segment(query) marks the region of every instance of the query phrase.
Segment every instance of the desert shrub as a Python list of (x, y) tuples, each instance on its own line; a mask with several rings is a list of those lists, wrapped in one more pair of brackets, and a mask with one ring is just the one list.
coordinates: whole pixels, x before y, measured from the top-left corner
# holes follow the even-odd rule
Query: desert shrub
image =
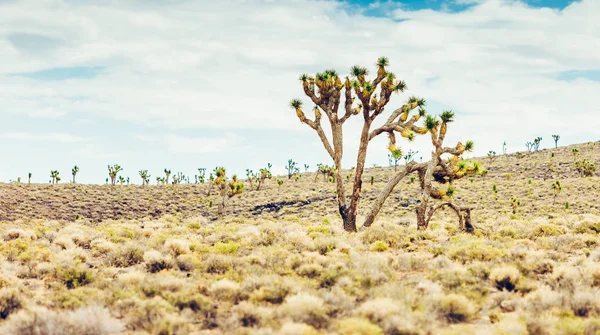
[(219, 255), (209, 254), (207, 258), (203, 261), (203, 265), (205, 270), (205, 272), (215, 274), (222, 274), (228, 271), (233, 267), (233, 263), (231, 258), (227, 256)]
[(549, 285), (556, 290), (565, 290), (572, 293), (575, 292), (576, 288), (580, 286), (582, 282), (581, 273), (575, 268), (565, 266), (561, 266), (563, 267), (556, 268), (548, 280)]
[(0, 319), (5, 319), (11, 314), (17, 311), (22, 308), (23, 304), (21, 299), (16, 289), (1, 288), (0, 291)]
[(295, 322), (302, 322), (317, 328), (322, 328), (327, 325), (328, 319), (324, 303), (322, 299), (305, 293), (301, 293), (296, 295), (287, 297), (285, 303), (281, 305), (279, 311), (282, 316), (291, 318)]
[(317, 335), (319, 334), (313, 327), (306, 324), (292, 322), (288, 322), (283, 325), (278, 334), (285, 335)]
[(169, 269), (173, 267), (173, 263), (170, 258), (157, 251), (153, 250), (152, 251), (148, 251), (144, 253), (143, 257), (145, 264), (147, 270), (152, 273), (158, 272), (165, 269)]
[(52, 335), (56, 334), (67, 335), (106, 335), (118, 333), (123, 330), (123, 325), (121, 321), (112, 317), (107, 309), (95, 306), (89, 306), (75, 310), (66, 312), (57, 312), (43, 308), (36, 307), (30, 310), (23, 310), (11, 316), (5, 324), (0, 327), (0, 334), (27, 335)]
[(56, 267), (55, 271), (55, 275), (57, 279), (64, 283), (67, 288), (71, 289), (89, 284), (94, 280), (94, 277), (92, 271), (86, 264), (77, 263), (70, 265), (60, 265)]
[(124, 312), (127, 322), (127, 328), (136, 331), (143, 330), (152, 333), (158, 333), (153, 330), (162, 326), (161, 323), (169, 318), (172, 314), (176, 312), (175, 308), (161, 297), (157, 296), (151, 299), (141, 301), (137, 299), (133, 299), (121, 301), (119, 306)]
[(600, 287), (600, 265), (594, 264), (587, 269), (589, 270), (587, 270), (590, 275), (591, 279), (591, 285), (595, 287)]
[(499, 249), (490, 245), (486, 245), (486, 244), (480, 241), (473, 241), (461, 245), (455, 246), (449, 249), (447, 254), (449, 258), (453, 260), (462, 262), (463, 264), (474, 261), (481, 261), (485, 262), (493, 260), (502, 256), (503, 252)]
[(189, 242), (183, 240), (179, 240), (174, 239), (170, 240), (167, 240), (164, 244), (165, 249), (167, 249), (172, 255), (172, 256), (176, 258), (180, 255), (186, 254), (190, 252)]
[(493, 269), (490, 274), (489, 278), (493, 282), (497, 289), (501, 290), (505, 290), (511, 291), (515, 290), (520, 277), (520, 272), (516, 267), (512, 266), (501, 266)]
[(467, 322), (472, 319), (475, 313), (472, 302), (471, 302), (465, 297), (461, 295), (453, 294), (442, 296), (436, 304), (435, 308), (437, 311), (439, 316), (451, 323)]
[(543, 223), (538, 225), (532, 230), (531, 235), (533, 237), (545, 237), (556, 236), (564, 234), (564, 232), (562, 228), (553, 224)]
[(274, 304), (281, 304), (292, 291), (292, 287), (285, 281), (278, 277), (273, 277), (270, 276), (261, 278), (258, 282), (253, 283), (251, 282), (246, 282), (242, 288), (242, 295), (248, 295), (249, 299), (254, 302), (266, 302)]
[(29, 233), (19, 228), (14, 228), (7, 230), (5, 234), (4, 235), (4, 241), (8, 241), (18, 239), (20, 238), (25, 239), (30, 239), (35, 238), (35, 235)]
[(200, 262), (192, 255), (186, 254), (185, 254), (178, 256), (176, 259), (176, 264), (178, 268), (182, 271), (189, 272), (193, 270), (198, 266)]
[(317, 251), (322, 255), (324, 255), (332, 251), (336, 248), (338, 242), (335, 238), (331, 237), (323, 236), (319, 236), (314, 239), (314, 244)]
[(114, 251), (110, 257), (110, 261), (114, 266), (119, 267), (127, 267), (135, 265), (141, 263), (144, 259), (144, 251), (139, 247), (132, 245), (127, 245), (129, 246), (124, 246)]
[(239, 246), (237, 243), (233, 242), (227, 242), (225, 243), (221, 242), (217, 242), (213, 247), (214, 252), (225, 255), (232, 255), (237, 253)]
[(408, 245), (406, 230), (402, 226), (391, 224), (385, 223), (372, 226), (367, 229), (359, 235), (362, 242), (368, 245), (370, 245), (378, 241), (382, 241), (386, 243), (389, 247), (394, 248), (400, 248), (404, 247)]
[(588, 233), (589, 234), (600, 234), (600, 221), (595, 222), (587, 221), (582, 223), (581, 223), (575, 227), (574, 232), (580, 234), (584, 234)]
[(228, 301), (232, 301), (234, 302), (238, 300), (240, 292), (240, 285), (237, 283), (227, 279), (224, 279), (214, 282), (210, 285), (209, 292), (212, 297), (218, 300)]
[(370, 249), (371, 251), (380, 252), (387, 251), (389, 248), (387, 244), (385, 242), (381, 241), (375, 241), (375, 242), (371, 244)]
[(569, 304), (573, 312), (576, 316), (583, 317), (587, 317), (591, 315), (597, 316), (600, 311), (600, 292), (597, 290), (592, 290), (588, 291), (581, 291), (577, 292), (569, 298)]
[(314, 278), (319, 277), (324, 270), (324, 269), (322, 265), (315, 263), (307, 263), (309, 264), (304, 264), (300, 266), (296, 269), (296, 273), (303, 277)]
[(382, 328), (370, 322), (369, 320), (360, 318), (347, 318), (342, 320), (337, 323), (337, 334), (344, 335), (384, 335)]

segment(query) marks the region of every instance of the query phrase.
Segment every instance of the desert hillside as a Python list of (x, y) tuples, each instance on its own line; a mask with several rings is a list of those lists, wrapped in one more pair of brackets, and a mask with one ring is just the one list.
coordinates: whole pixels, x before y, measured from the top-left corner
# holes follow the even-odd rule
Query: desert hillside
[[(279, 187), (274, 176), (260, 192), (247, 190), (229, 201), (223, 217), (217, 217), (217, 195), (206, 196), (208, 184), (146, 186), (0, 184), (0, 333), (5, 334), (393, 334), (600, 334), (600, 179), (597, 171), (592, 177), (582, 177), (575, 167), (575, 160), (600, 161), (600, 143), (594, 142), (533, 152), (479, 158), (489, 173), (456, 181), (453, 202), (473, 208), (474, 234), (460, 232), (453, 212), (438, 212), (427, 231), (417, 231), (414, 207), (419, 189), (416, 181), (407, 178), (398, 185), (373, 226), (356, 234), (344, 232), (336, 209), (334, 184), (306, 173), (296, 181), (280, 176), (284, 183)], [(362, 213), (394, 172), (393, 167), (366, 169)], [(562, 186), (560, 193), (550, 186), (558, 179)]]

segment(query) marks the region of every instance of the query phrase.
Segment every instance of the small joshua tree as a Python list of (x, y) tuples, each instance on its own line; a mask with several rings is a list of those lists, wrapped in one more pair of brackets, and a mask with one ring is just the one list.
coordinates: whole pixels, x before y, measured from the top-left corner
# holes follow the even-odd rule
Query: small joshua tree
[(553, 134), (552, 136), (554, 140), (555, 144), (555, 148), (557, 148), (558, 142), (560, 139), (560, 135), (556, 134)]
[(535, 151), (538, 151), (539, 149), (540, 144), (542, 139), (542, 137), (536, 137), (538, 138), (534, 139), (533, 146)]
[(149, 183), (151, 175), (148, 174), (148, 170), (141, 170), (140, 169), (139, 174), (142, 179), (142, 186), (147, 185), (149, 185)]
[(157, 186), (158, 185), (162, 185), (160, 184), (164, 185), (165, 183), (165, 177), (156, 177)]
[(290, 179), (299, 173), (299, 170), (297, 166), (297, 162), (296, 162), (291, 159), (289, 159), (286, 167), (288, 175), (288, 179)]
[(266, 179), (271, 179), (272, 177), (272, 175), (269, 169), (265, 168), (261, 168), (263, 169), (260, 169), (260, 173), (258, 175), (257, 186), (256, 190), (259, 191), (264, 183)]
[(250, 190), (253, 190), (254, 188), (253, 184), (253, 180), (256, 178), (254, 174), (253, 175), (253, 170), (249, 169), (246, 169), (246, 173), (248, 184), (249, 182)]
[(79, 170), (78, 166), (74, 166), (72, 170), (72, 182), (75, 183), (76, 183), (76, 176), (79, 171)]
[(394, 167), (394, 171), (397, 171), (398, 162), (402, 159), (402, 154), (403, 154), (401, 149), (394, 146), (391, 150), (390, 148), (390, 154), (393, 161)]
[(166, 169), (164, 169), (165, 177), (165, 183), (168, 184), (169, 182), (170, 177), (171, 173), (171, 171), (172, 170), (164, 168)]
[[(185, 175), (182, 172), (178, 172), (177, 174), (172, 177), (172, 183), (173, 185), (180, 184), (186, 181), (187, 180)], [(189, 184), (189, 181), (188, 182)]]
[(553, 190), (554, 197), (554, 201), (552, 202), (556, 203), (556, 200), (558, 196), (561, 192), (562, 191), (562, 187), (559, 180), (555, 180), (551, 185), (551, 189)]
[(503, 143), (502, 151), (503, 149), (503, 154), (506, 155), (507, 153), (507, 147), (506, 149), (507, 144), (505, 140)]
[(28, 184), (31, 184), (32, 173), (30, 171), (28, 174)]
[(222, 197), (222, 201), (218, 207), (218, 216), (222, 216), (223, 212), (228, 200), (233, 197), (242, 193), (244, 189), (244, 184), (238, 180), (235, 174), (230, 181), (227, 180), (226, 171), (224, 167), (217, 167), (215, 170), (216, 179), (215, 177), (214, 183), (218, 188)]
[[(448, 200), (438, 204), (429, 203), (431, 199), (443, 200), (444, 198), (448, 198), (448, 191), (451, 190), (451, 184), (454, 180), (477, 174), (481, 174), (482, 170), (480, 162), (459, 160), (459, 159), (465, 152), (473, 150), (473, 142), (467, 141), (465, 145), (460, 142), (453, 148), (443, 146), (447, 130), (448, 124), (454, 121), (454, 113), (451, 111), (444, 111), (440, 116), (439, 120), (433, 116), (427, 115), (426, 117), (425, 126), (430, 133), (432, 142), (434, 149), (431, 160), (422, 167), (417, 168), (418, 175), (422, 192), (421, 202), (416, 208), (418, 229), (426, 229), (434, 213), (438, 210), (444, 207), (449, 207), (458, 215), (460, 228), (469, 232), (473, 230), (471, 222), (471, 209), (467, 207), (461, 207)], [(450, 185), (446, 190), (436, 189), (433, 185), (433, 181), (442, 184), (449, 183)], [(440, 157), (445, 154), (449, 154), (452, 156), (445, 161)], [(454, 194), (453, 188), (450, 194)]]
[(521, 204), (520, 200), (514, 197), (511, 197), (510, 202), (511, 202), (512, 212), (515, 216), (518, 208)]
[(403, 158), (405, 161), (405, 165), (406, 165), (414, 160), (415, 155), (419, 152), (418, 151), (414, 151), (410, 149), (409, 150), (405, 156), (403, 156)]
[(52, 181), (51, 182), (53, 185), (58, 183), (60, 181), (59, 172), (56, 170), (52, 170), (50, 174), (50, 176)]
[(112, 185), (115, 185), (118, 173), (123, 170), (121, 166), (117, 164), (116, 164), (112, 166), (108, 165), (108, 171), (110, 179)]
[(304, 164), (305, 172), (305, 173), (308, 172), (309, 166), (308, 164)]
[(528, 152), (531, 152), (534, 147), (534, 143), (530, 142), (526, 142), (526, 145)]
[(491, 163), (496, 157), (496, 152), (492, 150), (490, 150), (487, 155)]
[(126, 180), (123, 176), (119, 176), (118, 179), (118, 181), (120, 185), (125, 185), (123, 184), (127, 181)]
[[(215, 183), (215, 178), (212, 172), (211, 174), (210, 172), (209, 177), (209, 186), (207, 190), (207, 195), (205, 196), (210, 196), (212, 189)], [(216, 170), (218, 168), (215, 168), (215, 172)]]
[(198, 168), (199, 173), (198, 178), (199, 183), (204, 184), (205, 182), (205, 180), (206, 168)]

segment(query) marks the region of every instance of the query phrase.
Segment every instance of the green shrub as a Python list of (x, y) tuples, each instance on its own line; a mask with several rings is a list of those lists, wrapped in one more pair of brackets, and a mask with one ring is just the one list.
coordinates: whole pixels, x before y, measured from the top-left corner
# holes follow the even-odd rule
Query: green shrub
[(532, 237), (545, 237), (556, 236), (564, 234), (564, 232), (562, 228), (556, 225), (547, 223), (543, 223), (536, 226), (531, 233)]
[(213, 251), (219, 254), (225, 255), (229, 255), (236, 254), (238, 250), (239, 246), (237, 243), (233, 242), (229, 242), (225, 243), (221, 242), (217, 242), (213, 247)]
[(61, 265), (56, 267), (55, 272), (56, 278), (63, 282), (67, 288), (71, 289), (91, 283), (94, 279), (92, 272), (85, 264), (80, 263), (70, 266), (63, 266)]
[(493, 260), (499, 257), (503, 256), (503, 252), (497, 248), (485, 244), (481, 241), (472, 241), (474, 242), (469, 242), (463, 245), (459, 245), (449, 249), (447, 254), (450, 259), (462, 262), (463, 264), (468, 262), (477, 261), (483, 261), (485, 262)]
[(375, 241), (375, 242), (371, 244), (370, 250), (372, 251), (379, 252), (387, 251), (389, 249), (388, 244), (382, 241)]
[(337, 327), (337, 334), (344, 335), (383, 335), (384, 333), (382, 328), (370, 322), (369, 320), (361, 318), (347, 318), (338, 322)]

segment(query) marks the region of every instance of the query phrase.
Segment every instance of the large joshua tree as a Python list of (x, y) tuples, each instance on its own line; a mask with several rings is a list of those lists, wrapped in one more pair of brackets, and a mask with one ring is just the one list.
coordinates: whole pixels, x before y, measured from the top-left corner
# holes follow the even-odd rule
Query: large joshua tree
[[(395, 75), (385, 69), (389, 64), (387, 57), (380, 57), (377, 62), (377, 75), (373, 80), (367, 80), (368, 70), (360, 66), (351, 67), (351, 77), (345, 77), (343, 82), (335, 70), (328, 70), (313, 77), (303, 74), (300, 78), (305, 93), (315, 105), (314, 109), (314, 119), (307, 118), (302, 108), (302, 102), (295, 98), (290, 104), (301, 121), (316, 131), (327, 152), (334, 161), (338, 209), (346, 231), (355, 232), (357, 225), (356, 218), (362, 187), (362, 179), (368, 147), (371, 140), (382, 134), (387, 134), (390, 142), (389, 147), (390, 152), (397, 151), (396, 140), (397, 133), (409, 140), (413, 140), (417, 135), (432, 134), (432, 139), (441, 136), (441, 143), (446, 134), (447, 123), (451, 122), (453, 113), (442, 114), (442, 124), (434, 116), (426, 116), (424, 125), (418, 127), (417, 123), (425, 114), (425, 99), (410, 97), (404, 105), (392, 112), (381, 126), (373, 128), (373, 123), (384, 111), (391, 98), (392, 93), (402, 93), (406, 88), (406, 82), (396, 79)], [(419, 163), (411, 162), (393, 176), (379, 194), (366, 217), (363, 227), (370, 227), (386, 200), (400, 180), (412, 172), (425, 171), (422, 178), (432, 179), (433, 169), (438, 169), (441, 163), (440, 156), (446, 153), (458, 156), (471, 147), (472, 143), (467, 146), (459, 142), (455, 148), (444, 148), (434, 142), (435, 150), (433, 156), (439, 157), (432, 162)], [(342, 178), (343, 136), (343, 126), (347, 120), (356, 115), (362, 115), (363, 122), (356, 162), (351, 195), (346, 197), (344, 185), (345, 178)], [(327, 117), (331, 130), (330, 141), (321, 124), (323, 113)], [(339, 110), (343, 97), (343, 111)]]
[[(301, 121), (316, 131), (327, 152), (333, 160), (336, 170), (336, 188), (338, 209), (343, 221), (344, 229), (352, 232), (356, 231), (356, 222), (357, 212), (362, 186), (362, 178), (364, 170), (368, 146), (371, 140), (381, 134), (386, 133), (390, 136), (391, 143), (395, 143), (395, 133), (400, 133), (404, 138), (414, 139), (416, 133), (421, 134), (428, 133), (426, 128), (418, 127), (414, 124), (425, 114), (424, 106), (426, 100), (414, 97), (409, 98), (406, 104), (392, 112), (384, 124), (378, 128), (372, 129), (373, 123), (384, 111), (391, 98), (392, 93), (402, 93), (406, 88), (406, 82), (396, 79), (395, 75), (385, 69), (389, 64), (387, 57), (380, 57), (377, 62), (377, 73), (375, 78), (367, 81), (368, 70), (364, 67), (354, 65), (351, 69), (351, 78), (346, 76), (343, 82), (335, 70), (327, 70), (312, 77), (305, 74), (300, 76), (304, 92), (315, 105), (314, 110), (314, 119), (307, 118), (302, 108), (302, 102), (297, 99), (292, 100), (290, 104)], [(356, 115), (362, 115), (363, 123), (356, 161), (356, 165), (352, 189), (349, 200), (346, 196), (344, 186), (345, 179), (341, 177), (342, 169), (343, 145), (343, 126), (347, 120)], [(330, 140), (322, 127), (321, 121), (323, 113), (327, 118), (331, 129)], [(409, 118), (410, 114), (418, 108), (418, 112)], [(343, 111), (339, 111), (343, 96)]]

